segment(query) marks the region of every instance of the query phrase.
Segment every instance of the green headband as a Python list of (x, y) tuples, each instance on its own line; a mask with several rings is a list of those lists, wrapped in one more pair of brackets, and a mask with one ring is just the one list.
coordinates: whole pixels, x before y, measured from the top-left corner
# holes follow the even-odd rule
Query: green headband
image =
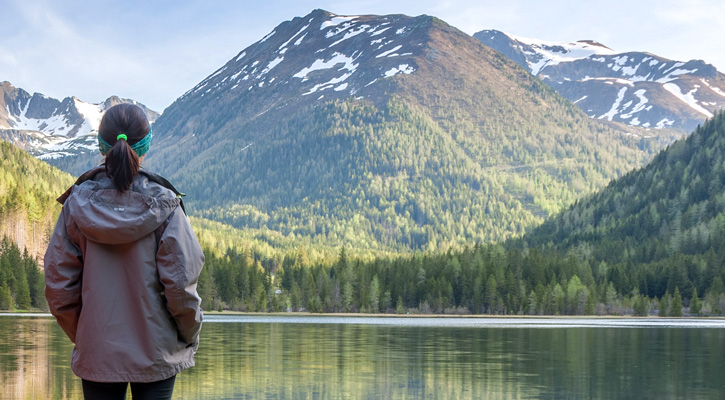
[[(144, 155), (148, 152), (153, 135), (151, 129), (148, 134), (142, 139), (135, 144), (131, 145), (131, 149), (140, 157)], [(98, 133), (98, 140), (99, 148), (102, 154), (106, 154), (110, 151), (113, 146), (107, 142)], [(119, 134), (117, 137), (117, 142), (122, 139), (127, 141), (126, 134)]]

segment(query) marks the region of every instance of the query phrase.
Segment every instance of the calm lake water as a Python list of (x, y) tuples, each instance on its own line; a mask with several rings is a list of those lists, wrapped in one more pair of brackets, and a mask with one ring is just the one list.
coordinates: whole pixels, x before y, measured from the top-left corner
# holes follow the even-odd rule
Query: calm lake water
[[(206, 316), (196, 367), (178, 375), (174, 399), (588, 399), (725, 399), (725, 320), (486, 318), (370, 318), (259, 316)], [(0, 399), (81, 399), (81, 384), (69, 368), (72, 345), (51, 317), (0, 314)]]

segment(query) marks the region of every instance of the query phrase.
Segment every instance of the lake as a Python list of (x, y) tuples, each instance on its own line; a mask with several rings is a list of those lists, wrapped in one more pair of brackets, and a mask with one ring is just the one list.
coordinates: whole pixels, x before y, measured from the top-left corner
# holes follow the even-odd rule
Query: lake
[[(586, 398), (609, 399), (725, 399), (725, 319), (487, 318), (389, 318), (317, 316), (257, 316), (211, 315), (206, 317), (196, 367), (181, 373), (177, 379), (174, 399), (579, 399)], [(72, 345), (51, 317), (0, 313), (0, 398), (5, 399), (82, 399), (80, 380), (74, 376), (69, 366)]]

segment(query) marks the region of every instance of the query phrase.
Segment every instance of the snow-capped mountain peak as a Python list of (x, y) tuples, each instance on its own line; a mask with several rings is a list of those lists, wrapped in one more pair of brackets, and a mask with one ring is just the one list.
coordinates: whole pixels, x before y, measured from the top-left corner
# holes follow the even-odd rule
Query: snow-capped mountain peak
[[(13, 142), (41, 159), (48, 160), (73, 155), (97, 152), (97, 141), (96, 137), (102, 116), (106, 109), (121, 102), (130, 102), (138, 104), (134, 101), (113, 96), (98, 104), (85, 102), (75, 97), (67, 97), (61, 101), (38, 93), (31, 95), (23, 89), (16, 88), (8, 82), (1, 82), (0, 88), (0, 138)], [(152, 122), (160, 115), (139, 104), (146, 112)]]
[(622, 122), (630, 125), (648, 128), (672, 128), (688, 133), (706, 119), (712, 117), (715, 110), (725, 108), (725, 76), (712, 66), (700, 60), (674, 61), (645, 52), (619, 52), (592, 40), (563, 43), (526, 38), (494, 30), (484, 30), (473, 35), (482, 42), (499, 51), (528, 70), (581, 108), (593, 118)]
[(563, 62), (570, 62), (583, 59), (597, 55), (610, 55), (617, 54), (615, 51), (597, 42), (586, 40), (564, 43), (532, 39), (514, 35), (506, 34), (511, 39), (521, 43), (520, 48), (523, 53), (527, 55), (528, 63), (532, 74), (536, 75), (547, 66), (559, 64)]
[[(343, 16), (316, 9), (310, 15), (284, 22), (260, 40), (242, 51), (226, 64), (183, 95), (178, 101), (185, 101), (235, 93), (258, 91), (292, 90), (302, 97), (324, 98), (363, 95), (358, 93), (382, 81), (400, 74), (413, 74), (416, 70), (416, 65), (410, 56), (419, 53), (421, 45), (410, 40), (412, 29), (411, 22), (420, 24), (422, 20), (403, 16)], [(360, 70), (360, 64), (368, 67)]]

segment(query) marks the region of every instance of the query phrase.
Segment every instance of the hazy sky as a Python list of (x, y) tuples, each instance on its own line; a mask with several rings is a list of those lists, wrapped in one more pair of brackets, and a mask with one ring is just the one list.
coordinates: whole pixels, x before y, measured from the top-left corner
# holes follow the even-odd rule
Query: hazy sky
[(617, 51), (644, 51), (675, 60), (703, 59), (725, 73), (725, 0), (618, 0), (596, 1), (574, 0), (382, 0), (327, 1), (287, 0), (282, 1), (144, 0), (107, 1), (103, 0), (0, 0), (0, 81), (7, 81), (32, 93), (39, 92), (58, 99), (73, 95), (85, 101), (98, 103), (113, 95), (134, 99), (160, 111), (248, 46), (260, 39), (280, 23), (319, 8), (341, 15), (378, 14), (434, 15), (469, 34), (486, 29), (496, 29), (519, 36), (555, 41), (596, 40)]

